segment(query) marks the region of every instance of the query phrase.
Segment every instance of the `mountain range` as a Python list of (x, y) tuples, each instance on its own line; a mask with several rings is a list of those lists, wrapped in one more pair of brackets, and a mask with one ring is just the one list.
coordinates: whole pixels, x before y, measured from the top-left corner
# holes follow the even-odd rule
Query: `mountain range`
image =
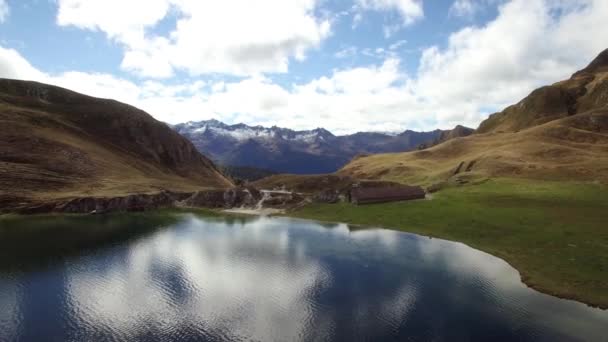
[(432, 143), (452, 131), (435, 130), (428, 132), (418, 132), (409, 130), (396, 134), (372, 132), (361, 132), (349, 135), (336, 136), (324, 128), (300, 131), (277, 127), (248, 126), (244, 124), (228, 125), (216, 120), (189, 122), (172, 126), (176, 131), (193, 142), (196, 147), (218, 164), (232, 168), (237, 167), (256, 168), (278, 173), (314, 174), (335, 172), (357, 155), (410, 151), (425, 143)]

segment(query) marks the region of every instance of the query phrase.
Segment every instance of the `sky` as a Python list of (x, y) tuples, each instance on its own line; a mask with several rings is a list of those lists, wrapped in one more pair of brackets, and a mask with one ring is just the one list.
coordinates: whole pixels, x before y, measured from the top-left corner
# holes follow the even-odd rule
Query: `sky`
[(459, 124), (475, 127), (490, 114), (519, 101), (535, 88), (564, 79), (585, 66), (608, 45), (608, 0), (256, 0), (0, 0), (0, 77), (31, 80), (57, 85), (93, 96), (115, 99), (142, 108), (157, 119), (172, 124), (190, 121), (216, 119), (229, 124), (241, 123), (302, 129), (325, 128), (337, 134), (371, 131), (396, 132), (407, 129), (418, 130), (447, 129)]

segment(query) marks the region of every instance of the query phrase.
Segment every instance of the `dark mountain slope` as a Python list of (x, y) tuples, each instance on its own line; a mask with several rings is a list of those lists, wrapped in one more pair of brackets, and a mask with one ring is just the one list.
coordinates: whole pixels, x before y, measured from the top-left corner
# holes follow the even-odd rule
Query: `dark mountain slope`
[(442, 143), (452, 139), (464, 137), (468, 136), (474, 133), (475, 131), (474, 129), (466, 127), (461, 125), (456, 125), (452, 130), (446, 130), (442, 131), (440, 135), (435, 140), (419, 145), (420, 150), (428, 148)]
[(115, 101), (86, 96), (66, 89), (34, 82), (0, 79), (0, 184), (0, 197), (33, 198), (54, 198), (81, 195), (113, 195), (164, 190), (185, 190), (209, 187), (226, 187), (232, 185), (216, 168), (212, 162), (199, 153), (192, 144), (168, 127), (137, 108)]

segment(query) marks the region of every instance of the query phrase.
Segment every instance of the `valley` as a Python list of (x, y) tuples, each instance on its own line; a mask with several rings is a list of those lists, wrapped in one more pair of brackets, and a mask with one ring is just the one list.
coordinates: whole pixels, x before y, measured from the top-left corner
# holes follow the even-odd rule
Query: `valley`
[[(605, 224), (608, 207), (608, 68), (608, 50), (570, 79), (536, 90), (519, 103), (487, 118), (476, 131), (460, 126), (450, 131), (417, 132), (407, 131), (401, 134), (363, 133), (338, 137), (325, 130), (300, 131), (239, 125), (229, 126), (215, 120), (169, 127), (136, 108), (114, 101), (94, 98), (44, 84), (12, 80), (0, 80), (0, 120), (5, 128), (0, 135), (0, 164), (1, 182), (0, 203), (5, 213), (84, 213), (105, 214), (116, 211), (176, 210), (190, 212), (206, 208), (235, 214), (252, 213), (275, 214), (325, 221), (334, 221), (373, 227), (379, 226), (462, 242), (505, 259), (520, 271), (522, 279), (530, 287), (564, 298), (570, 298), (607, 309), (608, 303), (606, 282), (602, 281), (608, 262), (608, 233)], [(349, 203), (352, 188), (399, 188), (405, 184), (425, 187), (428, 198), (424, 200), (363, 205)], [(200, 152), (224, 163), (251, 165), (218, 167)], [(277, 174), (278, 170), (298, 170), (300, 174)], [(0, 220), (10, 223), (14, 218), (10, 214)]]
[(54, 0), (0, 0), (0, 341), (28, 342), (49, 341), (355, 341), (607, 341), (608, 307), (608, 0), (358, 0), (336, 1)]

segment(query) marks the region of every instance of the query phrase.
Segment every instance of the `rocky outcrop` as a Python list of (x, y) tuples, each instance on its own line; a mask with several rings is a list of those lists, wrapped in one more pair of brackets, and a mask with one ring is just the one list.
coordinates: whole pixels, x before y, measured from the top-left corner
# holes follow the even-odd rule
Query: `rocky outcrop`
[(423, 150), (442, 143), (446, 141), (451, 140), (457, 138), (466, 137), (473, 134), (476, 130), (460, 125), (458, 125), (453, 128), (454, 129), (441, 131), (441, 134), (435, 140), (428, 142), (422, 144), (418, 146), (418, 150)]
[(52, 202), (34, 205), (29, 205), (13, 210), (22, 214), (33, 214), (54, 212), (63, 213), (93, 213), (97, 214), (120, 211), (126, 211), (130, 212), (173, 207), (176, 202), (184, 199), (191, 195), (190, 193), (179, 193), (163, 191), (157, 194), (136, 194), (118, 197), (82, 197), (62, 201)]
[(221, 208), (229, 208), (249, 206), (253, 207), (260, 201), (262, 197), (260, 193), (257, 189), (250, 187), (244, 188), (234, 188), (226, 190), (218, 190), (200, 191), (195, 193), (180, 203), (181, 206), (192, 207)]
[(336, 190), (328, 189), (329, 190), (325, 190), (318, 193), (313, 196), (313, 201), (319, 203), (335, 203), (339, 202), (341, 198), (340, 197), (341, 193), (340, 192)]
[(246, 188), (235, 188), (224, 190), (209, 190), (190, 193), (182, 193), (165, 191), (155, 194), (138, 194), (116, 197), (83, 197), (44, 203), (27, 203), (20, 206), (10, 207), (5, 207), (5, 212), (14, 212), (22, 214), (61, 213), (81, 213), (100, 214), (112, 212), (133, 212), (178, 207), (224, 208), (245, 207), (255, 207), (262, 197), (257, 189), (250, 187)]
[(179, 201), (190, 194), (184, 193), (180, 193), (162, 192), (158, 194), (148, 195), (131, 195), (123, 197), (109, 198), (77, 198), (57, 206), (54, 211), (69, 213), (100, 213), (116, 211), (142, 211), (155, 209), (172, 207), (176, 201)]
[(263, 200), (257, 205), (257, 209), (266, 208), (288, 208), (293, 207), (303, 202), (306, 198), (302, 195), (294, 192), (282, 191), (264, 191)]

